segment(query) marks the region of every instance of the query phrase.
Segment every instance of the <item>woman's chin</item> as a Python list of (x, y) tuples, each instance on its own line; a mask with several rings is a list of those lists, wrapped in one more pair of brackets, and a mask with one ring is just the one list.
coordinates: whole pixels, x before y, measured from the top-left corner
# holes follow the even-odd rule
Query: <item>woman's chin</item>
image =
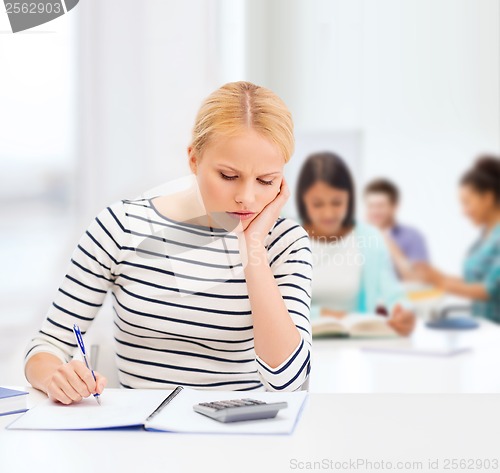
[(255, 216), (251, 218), (246, 220), (242, 220), (240, 221), (240, 225), (243, 230), (246, 230), (250, 225), (253, 220), (254, 220)]
[(327, 224), (321, 225), (318, 226), (318, 227), (321, 233), (325, 235), (332, 235), (338, 233), (340, 230), (340, 225), (335, 222)]

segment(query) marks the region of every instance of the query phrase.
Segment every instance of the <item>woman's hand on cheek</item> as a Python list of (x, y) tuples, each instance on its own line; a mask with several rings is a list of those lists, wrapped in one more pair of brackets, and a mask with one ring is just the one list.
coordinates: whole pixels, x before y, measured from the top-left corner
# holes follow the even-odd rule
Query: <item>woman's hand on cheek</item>
[(265, 238), (273, 225), (278, 218), (283, 207), (290, 195), (290, 192), (288, 186), (284, 177), (283, 176), (281, 183), (279, 192), (273, 200), (268, 204), (264, 208), (250, 223), (243, 233), (243, 236), (247, 245), (263, 244)]

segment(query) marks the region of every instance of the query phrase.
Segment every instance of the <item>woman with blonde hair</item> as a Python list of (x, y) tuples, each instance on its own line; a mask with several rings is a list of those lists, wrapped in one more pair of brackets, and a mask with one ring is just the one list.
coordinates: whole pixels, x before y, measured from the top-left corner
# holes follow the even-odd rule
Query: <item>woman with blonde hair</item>
[(90, 224), (73, 253), (68, 269), (40, 330), (27, 346), (25, 354), (25, 375), (30, 383), (56, 401), (69, 404), (103, 391), (107, 379), (97, 372), (95, 381), (83, 362), (72, 359), (77, 347), (72, 329), (75, 322), (85, 334), (110, 290), (113, 299), (115, 352), (121, 387), (173, 389), (177, 384), (199, 389), (292, 391), (302, 388), (310, 373), (311, 334), (309, 317), (312, 267), (309, 239), (304, 229), (294, 221), (278, 216), (290, 194), (282, 172), (294, 149), (293, 123), (291, 114), (281, 99), (269, 89), (242, 81), (226, 84), (207, 97), (197, 115), (188, 152), (193, 187), (170, 195), (120, 200), (103, 209)]

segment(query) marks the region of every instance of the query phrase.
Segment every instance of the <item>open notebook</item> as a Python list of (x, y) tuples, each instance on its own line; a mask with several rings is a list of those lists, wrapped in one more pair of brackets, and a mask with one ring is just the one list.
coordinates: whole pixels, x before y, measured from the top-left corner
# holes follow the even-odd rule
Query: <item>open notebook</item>
[[(35, 406), (8, 425), (6, 429), (55, 430), (90, 430), (142, 426), (147, 430), (189, 433), (291, 434), (299, 418), (308, 391), (286, 392), (257, 392), (196, 390), (186, 387), (148, 421), (147, 419), (174, 390), (114, 389), (105, 389), (100, 398), (100, 407), (92, 395), (78, 403), (66, 405), (46, 399)], [(193, 405), (203, 402), (244, 398), (248, 397), (267, 402), (287, 401), (288, 407), (279, 411), (276, 418), (228, 423), (221, 423), (193, 411)]]

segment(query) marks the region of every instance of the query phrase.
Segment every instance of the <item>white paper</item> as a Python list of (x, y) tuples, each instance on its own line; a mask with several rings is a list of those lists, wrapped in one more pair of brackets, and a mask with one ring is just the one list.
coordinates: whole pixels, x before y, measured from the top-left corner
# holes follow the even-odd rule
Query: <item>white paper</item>
[(47, 399), (39, 403), (9, 425), (7, 429), (60, 430), (82, 430), (143, 425), (145, 420), (173, 390), (115, 389), (105, 389), (100, 397), (101, 405), (99, 405), (92, 395), (78, 403), (66, 405)]
[[(145, 425), (146, 429), (151, 429), (176, 432), (195, 433), (257, 434), (288, 434), (292, 432), (297, 421), (300, 416), (302, 407), (307, 396), (307, 391), (287, 392), (201, 391), (185, 387), (170, 403), (149, 421)], [(194, 411), (193, 405), (204, 402), (242, 398), (250, 398), (267, 402), (279, 402), (286, 401), (289, 407), (279, 410), (275, 418), (249, 421), (222, 423)]]

